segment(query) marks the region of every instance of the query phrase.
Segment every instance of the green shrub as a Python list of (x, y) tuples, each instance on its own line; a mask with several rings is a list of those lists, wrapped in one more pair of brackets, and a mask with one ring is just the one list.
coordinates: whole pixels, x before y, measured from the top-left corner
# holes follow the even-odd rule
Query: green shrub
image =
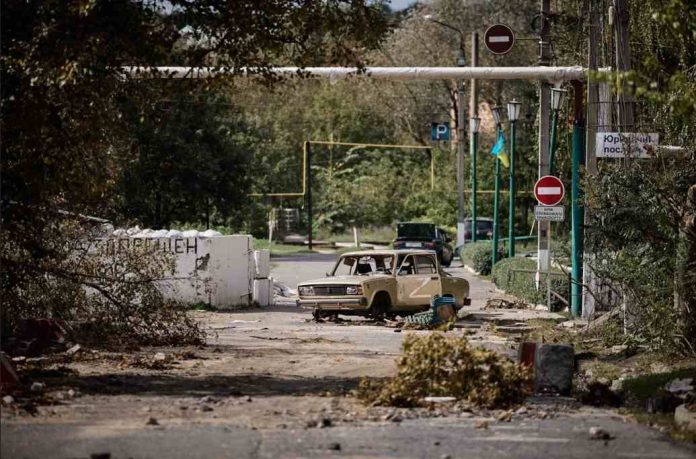
[[(536, 261), (528, 258), (523, 258), (517, 257), (502, 260), (496, 264), (492, 271), (493, 277), (493, 281), (497, 287), (503, 290), (507, 293), (534, 304), (546, 304), (546, 284), (545, 277), (542, 275), (542, 284), (539, 290), (536, 289), (535, 280), (535, 274), (530, 272), (512, 272), (516, 269), (536, 270)], [(560, 277), (554, 276), (551, 283), (551, 289), (568, 299), (569, 285), (569, 280), (567, 276)], [(560, 310), (564, 308), (566, 304), (554, 297), (551, 302), (552, 310)]]
[[(492, 254), (492, 241), (480, 241), (473, 243), (469, 243), (460, 249), (460, 257), (463, 262), (474, 269), (478, 274), (487, 275), (491, 274)], [(498, 252), (498, 260), (504, 258), (505, 254), (501, 245)]]

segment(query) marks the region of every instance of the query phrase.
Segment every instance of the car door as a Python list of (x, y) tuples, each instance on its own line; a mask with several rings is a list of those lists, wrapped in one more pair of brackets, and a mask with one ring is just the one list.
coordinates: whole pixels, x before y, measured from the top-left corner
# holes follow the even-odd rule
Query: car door
[(400, 264), (397, 272), (398, 296), (398, 303), (401, 308), (414, 311), (430, 304), (431, 299), (434, 295), (442, 293), (442, 287), (440, 275), (438, 271), (433, 256), (425, 255), (407, 255)]

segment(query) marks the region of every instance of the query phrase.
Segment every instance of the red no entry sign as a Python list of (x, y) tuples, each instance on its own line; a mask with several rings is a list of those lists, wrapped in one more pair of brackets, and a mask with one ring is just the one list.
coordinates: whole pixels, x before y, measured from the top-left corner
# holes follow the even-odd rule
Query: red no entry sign
[(536, 183), (534, 187), (534, 193), (535, 197), (540, 204), (546, 206), (554, 206), (562, 200), (564, 196), (564, 186), (560, 179), (554, 176), (542, 176)]
[(489, 27), (486, 31), (484, 37), (484, 42), (489, 51), (495, 54), (506, 54), (511, 50), (514, 44), (514, 34), (511, 28), (503, 24), (496, 24)]

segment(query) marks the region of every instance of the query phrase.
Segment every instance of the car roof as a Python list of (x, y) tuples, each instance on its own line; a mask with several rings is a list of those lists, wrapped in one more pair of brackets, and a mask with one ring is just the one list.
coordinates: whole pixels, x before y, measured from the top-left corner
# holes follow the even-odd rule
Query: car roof
[(425, 254), (432, 255), (436, 253), (434, 250), (414, 249), (397, 249), (393, 250), (374, 250), (364, 251), (346, 252), (340, 256), (358, 256), (381, 255), (391, 255), (414, 254)]

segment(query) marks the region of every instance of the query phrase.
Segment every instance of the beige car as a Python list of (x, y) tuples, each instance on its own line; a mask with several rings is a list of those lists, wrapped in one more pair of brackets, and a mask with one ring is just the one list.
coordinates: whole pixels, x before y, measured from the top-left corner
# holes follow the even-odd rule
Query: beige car
[(384, 251), (366, 251), (346, 253), (340, 257), (331, 273), (327, 273), (327, 277), (303, 282), (298, 285), (299, 300), (297, 305), (314, 309), (315, 317), (344, 314), (382, 316), (386, 314), (402, 313), (413, 313), (427, 309), (434, 295), (449, 296), (454, 297), (457, 309), (470, 303), (468, 281), (448, 274), (441, 269), (435, 251), (421, 250), (386, 250)]

